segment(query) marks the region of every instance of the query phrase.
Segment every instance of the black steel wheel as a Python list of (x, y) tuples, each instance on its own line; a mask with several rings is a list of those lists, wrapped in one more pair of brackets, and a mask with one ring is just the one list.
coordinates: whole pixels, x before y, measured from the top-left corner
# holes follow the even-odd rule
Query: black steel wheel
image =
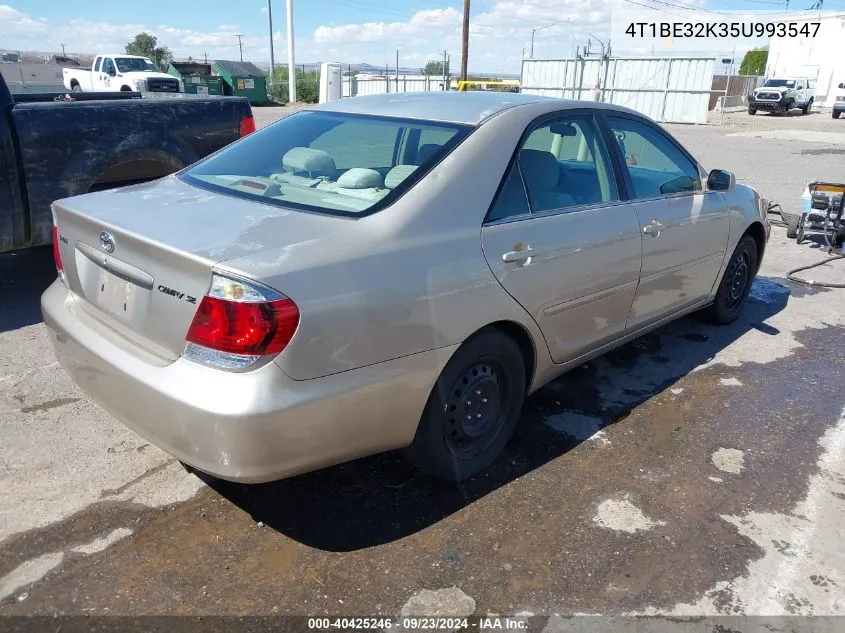
[(710, 322), (717, 324), (727, 324), (736, 320), (741, 312), (751, 288), (752, 283), (757, 271), (758, 258), (756, 242), (750, 235), (746, 235), (740, 241), (732, 255), (726, 267), (713, 303), (703, 314)]
[(481, 331), (462, 345), (443, 370), (431, 393), (412, 444), (404, 452), (405, 457), (421, 470), (438, 478), (450, 481), (461, 481), (477, 474), (497, 458), (512, 435), (520, 414), (526, 390), (525, 366), (521, 351), (513, 339), (499, 330), (491, 328)]

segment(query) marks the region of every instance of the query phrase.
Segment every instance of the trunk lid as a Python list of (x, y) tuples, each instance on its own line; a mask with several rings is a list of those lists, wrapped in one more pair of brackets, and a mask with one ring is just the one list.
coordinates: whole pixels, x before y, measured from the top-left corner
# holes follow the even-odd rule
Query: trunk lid
[(186, 335), (201, 299), (208, 290), (214, 265), (220, 262), (305, 242), (312, 242), (347, 225), (349, 220), (300, 212), (197, 189), (170, 176), (159, 181), (59, 200), (53, 204), (61, 254), (68, 285), (79, 306), (133, 343), (165, 359), (175, 360), (182, 354)]

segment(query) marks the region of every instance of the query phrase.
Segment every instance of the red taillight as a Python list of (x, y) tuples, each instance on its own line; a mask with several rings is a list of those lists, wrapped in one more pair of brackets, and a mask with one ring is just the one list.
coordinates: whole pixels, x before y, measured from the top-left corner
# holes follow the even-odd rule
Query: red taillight
[(58, 272), (61, 273), (63, 272), (63, 265), (61, 257), (61, 253), (59, 247), (59, 242), (58, 231), (57, 226), (54, 225), (52, 230), (53, 244), (53, 249), (54, 261)]
[(276, 355), (286, 347), (295, 333), (299, 320), (299, 310), (293, 301), (288, 298), (264, 302), (237, 302), (206, 295), (202, 300), (186, 337), (187, 342), (202, 346), (223, 353), (254, 356)]
[(254, 119), (252, 115), (245, 117), (240, 120), (240, 138), (244, 137), (252, 133), (256, 130)]

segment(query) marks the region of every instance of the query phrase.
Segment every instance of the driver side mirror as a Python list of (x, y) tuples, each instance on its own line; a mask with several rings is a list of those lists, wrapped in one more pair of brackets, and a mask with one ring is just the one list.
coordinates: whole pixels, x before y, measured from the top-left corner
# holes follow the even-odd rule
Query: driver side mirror
[(707, 180), (707, 189), (713, 191), (727, 191), (733, 188), (736, 183), (735, 175), (731, 172), (719, 169), (710, 170)]

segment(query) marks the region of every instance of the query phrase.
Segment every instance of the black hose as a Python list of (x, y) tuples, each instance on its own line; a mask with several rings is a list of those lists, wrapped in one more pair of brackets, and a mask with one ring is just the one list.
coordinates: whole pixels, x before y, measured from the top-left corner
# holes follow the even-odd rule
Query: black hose
[(839, 259), (845, 259), (845, 255), (839, 254), (818, 262), (791, 270), (787, 274), (787, 278), (792, 281), (812, 286), (831, 288), (845, 288), (845, 284), (807, 280), (794, 276), (795, 273), (815, 268)]

